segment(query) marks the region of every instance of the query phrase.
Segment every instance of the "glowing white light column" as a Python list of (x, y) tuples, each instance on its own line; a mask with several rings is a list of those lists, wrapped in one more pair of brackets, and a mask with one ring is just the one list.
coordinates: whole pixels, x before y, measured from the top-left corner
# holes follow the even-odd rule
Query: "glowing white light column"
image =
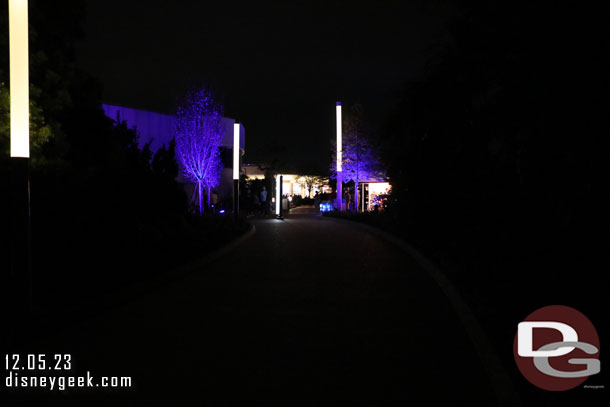
[(240, 124), (237, 122), (234, 123), (233, 146), (233, 182), (234, 186), (233, 195), (233, 213), (237, 216), (239, 212), (239, 187), (240, 165)]
[(11, 157), (18, 157), (29, 158), (30, 154), (29, 149), (29, 78), (28, 45), (28, 0), (9, 0), (9, 24), (10, 92), (10, 151)]
[(281, 184), (281, 179), (279, 174), (277, 175), (276, 176), (276, 186), (275, 201), (275, 205), (276, 207), (275, 212), (276, 216), (280, 217), (280, 211), (281, 195), (280, 197), (281, 190), (280, 192)]
[(236, 122), (234, 124), (233, 147), (233, 180), (239, 180), (240, 168), (239, 169), (240, 155), (240, 124)]
[(336, 126), (337, 130), (336, 141), (336, 153), (337, 189), (337, 208), (342, 211), (342, 116), (341, 103), (339, 100), (336, 104)]
[(29, 168), (30, 147), (29, 134), (29, 74), (28, 41), (28, 0), (8, 0), (9, 42), (10, 98), (10, 125), (11, 189), (8, 195), (12, 202), (13, 210), (11, 214), (13, 221), (10, 255), (11, 273), (14, 278), (11, 284), (10, 294), (12, 298), (11, 303), (26, 300), (26, 305), (21, 304), (16, 309), (18, 314), (32, 308), (33, 289), (31, 266), (31, 230)]

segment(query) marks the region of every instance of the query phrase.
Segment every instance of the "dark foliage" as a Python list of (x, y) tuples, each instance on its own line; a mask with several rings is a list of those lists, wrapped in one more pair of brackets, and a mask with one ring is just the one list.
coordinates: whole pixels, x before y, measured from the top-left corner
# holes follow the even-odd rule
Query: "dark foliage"
[[(581, 27), (569, 29), (557, 22), (568, 17), (568, 11), (558, 7), (499, 5), (491, 3), (484, 7), (470, 8), (452, 22), (448, 39), (430, 61), (425, 81), (409, 85), (387, 133), (385, 155), (390, 166), (396, 214), (407, 227), (435, 248), (456, 245), (474, 261), (483, 254), (501, 263), (500, 257), (510, 253), (528, 256), (557, 252), (557, 246), (583, 245), (582, 236), (595, 225), (594, 211), (600, 171), (600, 133), (592, 116), (598, 113), (597, 96), (593, 75), (595, 53), (586, 54), (597, 38)], [(489, 263), (477, 270), (482, 273), (491, 272)]]
[[(31, 174), (31, 207), (34, 296), (37, 305), (94, 302), (103, 297), (110, 298), (116, 290), (197, 257), (223, 243), (244, 230), (244, 222), (232, 219), (195, 218), (187, 214), (187, 199), (182, 188), (175, 180), (178, 174), (174, 140), (153, 155), (148, 144), (139, 150), (136, 131), (128, 128), (123, 121), (114, 122), (105, 116), (100, 103), (102, 86), (98, 81), (79, 69), (74, 62), (73, 43), (80, 36), (81, 6), (59, 8), (46, 2), (33, 1), (30, 7), (32, 100), (40, 107), (44, 122), (50, 125), (52, 136), (32, 160)], [(4, 156), (0, 160), (0, 170), (3, 190), (7, 190), (9, 159)], [(2, 57), (1, 82), (8, 82), (7, 54)], [(11, 217), (9, 212), (3, 211), (3, 218)]]
[(486, 2), (477, 6), (462, 6), (462, 13), (452, 20), (445, 41), (432, 53), (425, 80), (407, 86), (400, 104), (385, 132), (384, 152), (393, 188), (390, 211), (372, 219), (361, 219), (402, 235), (436, 261), (458, 285), (491, 334), (496, 335), (498, 348), (510, 347), (514, 324), (538, 306), (559, 303), (585, 310), (596, 321), (604, 320), (600, 306), (605, 290), (591, 282), (600, 281), (603, 268), (600, 220), (604, 218), (601, 203), (602, 175), (601, 134), (607, 132), (600, 107), (601, 87), (607, 80), (598, 62), (602, 36), (597, 31), (604, 25), (591, 19), (585, 20), (574, 10), (555, 4), (551, 6), (536, 2), (527, 4)]

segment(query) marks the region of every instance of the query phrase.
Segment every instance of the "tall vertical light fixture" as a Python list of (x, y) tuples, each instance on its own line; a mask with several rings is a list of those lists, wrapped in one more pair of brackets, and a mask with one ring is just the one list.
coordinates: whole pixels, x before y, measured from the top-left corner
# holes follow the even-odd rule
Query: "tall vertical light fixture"
[(28, 0), (9, 0), (9, 54), (10, 62), (9, 66), (10, 72), (10, 151), (11, 157), (24, 158), (29, 158), (30, 154), (29, 147), (29, 72), (28, 49)]
[(336, 177), (337, 185), (337, 208), (342, 211), (342, 108), (340, 100), (336, 104), (336, 127), (337, 131), (336, 138), (336, 167), (337, 179)]
[(279, 174), (276, 177), (276, 188), (275, 199), (276, 211), (275, 209), (277, 219), (283, 220), (283, 201), (282, 203), (283, 195), (283, 175)]
[[(12, 225), (13, 235), (11, 239), (11, 267), (9, 285), (11, 286), (9, 304), (17, 304), (16, 314), (22, 314), (32, 306), (32, 290), (30, 236), (31, 224), (30, 209), (29, 160), (30, 155), (29, 124), (29, 87), (28, 0), (9, 0), (9, 48), (10, 90), (10, 149), (11, 163), (10, 192), (12, 211)], [(26, 307), (22, 306), (24, 300), (28, 303)]]
[(279, 195), (280, 199), (279, 200), (280, 204), (279, 209), (279, 219), (281, 220), (285, 219), (283, 217), (283, 175), (280, 175), (279, 178)]
[(239, 212), (239, 187), (240, 165), (240, 125), (237, 121), (234, 123), (233, 140), (233, 211), (236, 216)]
[(281, 199), (281, 178), (279, 174), (276, 177), (275, 199), (275, 213), (278, 218), (280, 217)]

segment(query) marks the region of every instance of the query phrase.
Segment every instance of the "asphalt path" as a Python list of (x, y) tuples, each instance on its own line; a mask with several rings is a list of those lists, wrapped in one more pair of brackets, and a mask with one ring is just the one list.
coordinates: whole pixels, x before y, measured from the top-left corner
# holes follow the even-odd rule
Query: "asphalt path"
[[(72, 354), (74, 373), (90, 371), (95, 376), (131, 376), (131, 389), (75, 389), (68, 392), (38, 393), (39, 400), (46, 405), (158, 405), (283, 405), (287, 406), (352, 405), (497, 405), (491, 385), (475, 349), (450, 302), (436, 283), (409, 255), (389, 242), (349, 222), (337, 222), (305, 209), (291, 212), (284, 221), (273, 219), (254, 219), (256, 234), (223, 256), (101, 318), (93, 318), (53, 339), (44, 341), (45, 347)], [(13, 405), (31, 405), (31, 401), (15, 397)]]

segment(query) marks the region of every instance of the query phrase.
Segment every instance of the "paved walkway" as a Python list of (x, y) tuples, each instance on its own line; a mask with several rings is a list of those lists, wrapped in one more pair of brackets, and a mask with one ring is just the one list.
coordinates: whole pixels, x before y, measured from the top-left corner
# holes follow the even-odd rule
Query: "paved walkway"
[[(475, 351), (453, 310), (439, 288), (414, 261), (392, 245), (364, 231), (356, 225), (331, 220), (303, 210), (292, 211), (285, 221), (270, 219), (254, 220), (256, 234), (223, 258), (101, 321), (90, 321), (75, 332), (66, 333), (55, 346), (73, 354), (75, 368), (97, 375), (132, 375), (135, 388), (130, 390), (79, 390), (79, 401), (91, 405), (149, 405), (151, 401), (167, 400), (167, 405), (268, 405), (280, 403), (286, 406), (345, 405), (422, 405), (423, 399), (434, 405), (443, 401), (447, 405), (496, 405), (491, 388)], [(67, 401), (62, 397), (53, 399), (63, 404)]]

